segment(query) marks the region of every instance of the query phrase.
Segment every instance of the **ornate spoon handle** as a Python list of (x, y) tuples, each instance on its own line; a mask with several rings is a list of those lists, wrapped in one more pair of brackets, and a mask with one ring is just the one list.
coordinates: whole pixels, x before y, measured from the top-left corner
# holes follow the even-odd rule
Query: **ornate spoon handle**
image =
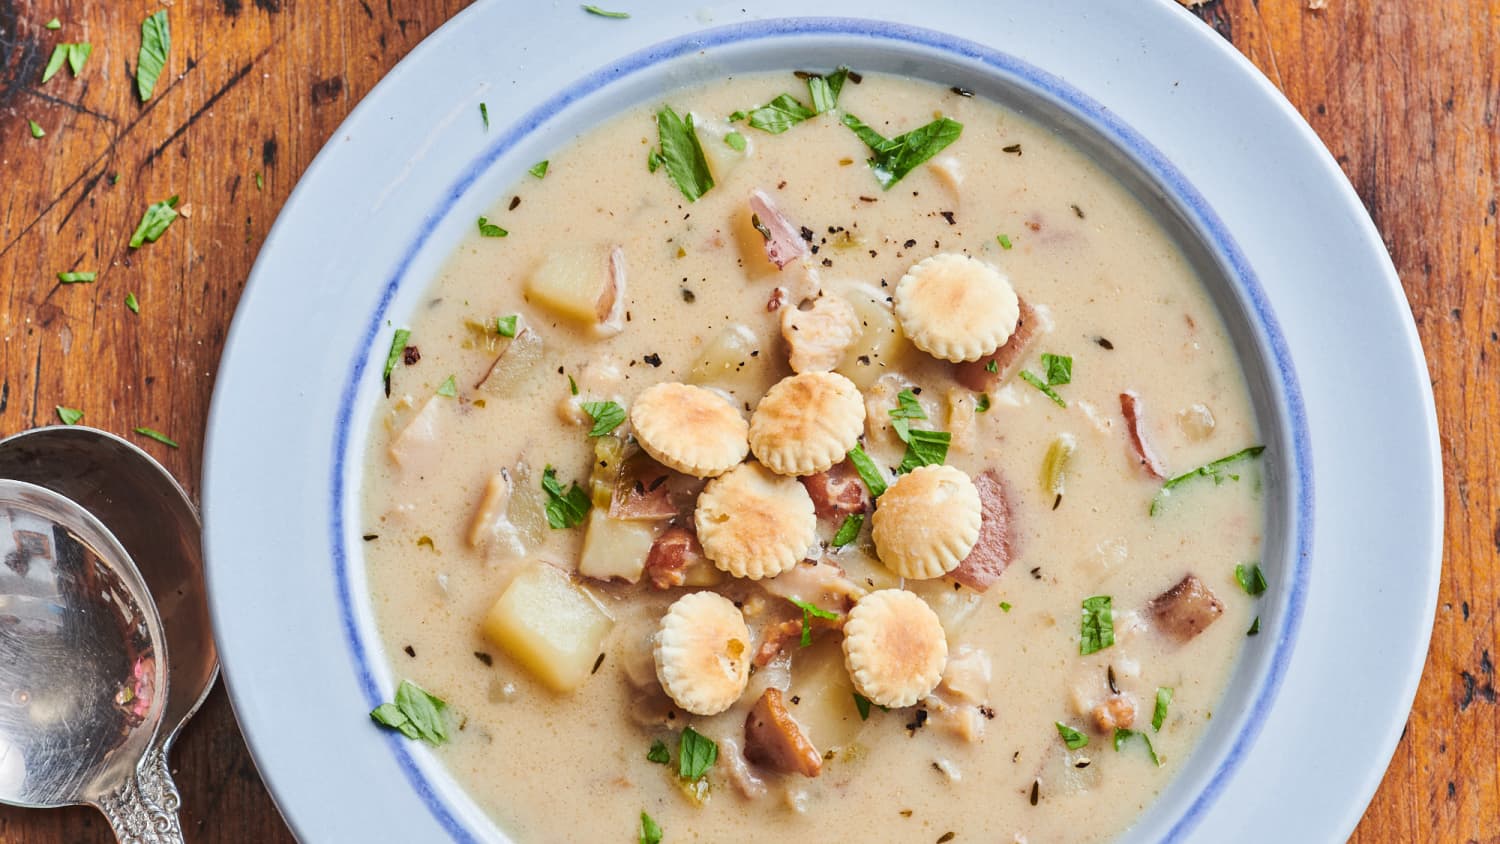
[(154, 746), (137, 767), (136, 773), (117, 789), (100, 799), (99, 804), (120, 844), (185, 844), (177, 813), (181, 803), (180, 796), (170, 774), (165, 749)]

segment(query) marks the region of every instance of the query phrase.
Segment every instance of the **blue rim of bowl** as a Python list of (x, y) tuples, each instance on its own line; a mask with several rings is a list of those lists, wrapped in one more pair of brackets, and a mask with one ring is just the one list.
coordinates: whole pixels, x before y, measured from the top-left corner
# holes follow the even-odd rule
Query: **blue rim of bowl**
[[(1310, 450), (1304, 405), (1286, 342), (1261, 285), (1235, 240), (1202, 195), (1151, 143), (1099, 103), (1055, 75), (1001, 51), (937, 31), (883, 21), (836, 17), (776, 18), (726, 26), (668, 39), (629, 55), (578, 80), (517, 120), (464, 169), (420, 226), (385, 285), (361, 343), (354, 352), (340, 402), (335, 429), (330, 506), (331, 543), (342, 623), (369, 708), (383, 702), (355, 616), (345, 543), (345, 471), (355, 400), (377, 335), (397, 291), (420, 250), (455, 205), (489, 167), (532, 132), (584, 96), (608, 84), (661, 63), (713, 47), (777, 38), (820, 35), (857, 36), (935, 49), (975, 61), (1023, 80), (1076, 114), (1086, 118), (1112, 142), (1129, 151), (1146, 172), (1188, 211), (1194, 225), (1219, 257), (1227, 262), (1229, 274), (1246, 296), (1276, 365), (1292, 439), (1296, 544), (1291, 555), (1291, 591), (1270, 667), (1239, 735), (1211, 778), (1162, 840), (1181, 841), (1214, 802), (1258, 734), (1285, 675), (1305, 604), (1312, 533), (1312, 484)], [(419, 767), (404, 738), (393, 733), (386, 740), (412, 786), (433, 815), (456, 842), (478, 841), (454, 814)]]

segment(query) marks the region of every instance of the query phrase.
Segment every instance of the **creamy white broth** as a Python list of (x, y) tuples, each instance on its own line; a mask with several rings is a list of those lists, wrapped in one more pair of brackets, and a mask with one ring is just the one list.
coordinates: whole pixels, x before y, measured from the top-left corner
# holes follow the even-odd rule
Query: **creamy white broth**
[[(1236, 465), (1238, 481), (1185, 483), (1156, 518), (1147, 511), (1160, 483), (1136, 465), (1118, 394), (1133, 388), (1144, 399), (1146, 435), (1172, 476), (1260, 441), (1244, 377), (1217, 311), (1182, 252), (1140, 202), (1087, 157), (1026, 117), (931, 84), (870, 75), (844, 86), (839, 105), (890, 138), (943, 114), (964, 123), (961, 138), (885, 192), (864, 163), (869, 150), (830, 113), (774, 136), (737, 124), (750, 146), (742, 163), (715, 167), (716, 187), (690, 204), (663, 172), (647, 173), (646, 154), (657, 140), (651, 105), (634, 108), (552, 154), (545, 179), (524, 176), (486, 215), (510, 235), (466, 238), (408, 321), (421, 360), (397, 367), (366, 452), (365, 551), (373, 604), (393, 671), (448, 701), (454, 738), (437, 753), (503, 829), (521, 841), (630, 839), (644, 810), (675, 840), (917, 840), (1090, 841), (1123, 831), (1183, 765), (1219, 704), (1257, 608), (1234, 581), (1234, 565), (1258, 559), (1265, 520), (1255, 463)], [(934, 722), (910, 731), (915, 710), (873, 711), (863, 723), (848, 695), (842, 723), (806, 722), (819, 751), (838, 745), (819, 778), (766, 774), (766, 795), (747, 800), (732, 783), (723, 757), (709, 775), (713, 793), (701, 806), (685, 796), (676, 776), (677, 730), (684, 723), (717, 740), (741, 742), (745, 713), (767, 683), (786, 683), (783, 672), (759, 672), (737, 706), (710, 719), (679, 714), (672, 727), (640, 727), (631, 713), (660, 693), (650, 676), (650, 636), (667, 605), (685, 590), (588, 582), (616, 619), (596, 672), (572, 694), (551, 693), (479, 633), (486, 611), (528, 559), (575, 568), (584, 529), (546, 530), (521, 560), (469, 548), (469, 525), (489, 477), (505, 466), (534, 486), (543, 464), (585, 487), (593, 453), (586, 426), (563, 420), (572, 377), (584, 399), (622, 403), (658, 381), (688, 380), (704, 347), (730, 325), (745, 325), (758, 339), (734, 396), (747, 405), (790, 370), (769, 295), (798, 271), (769, 263), (745, 206), (751, 189), (766, 190), (790, 219), (814, 232), (816, 273), (828, 291), (889, 290), (913, 263), (939, 252), (963, 252), (1000, 266), (1025, 300), (1044, 309), (1051, 326), (1022, 365), (1038, 373), (1042, 351), (1073, 357), (1073, 383), (1059, 387), (1066, 409), (1016, 377), (992, 393), (989, 411), (964, 415), (967, 433), (949, 423), (950, 366), (911, 348), (883, 365), (922, 387), (933, 427), (956, 430), (946, 462), (973, 474), (996, 467), (1008, 481), (1017, 554), (1001, 579), (982, 596), (945, 579), (908, 585), (930, 599), (976, 603), (962, 629), (948, 629), (951, 655), (962, 645), (983, 650), (993, 664), (982, 738), (966, 742)], [(525, 301), (521, 283), (536, 264), (557, 250), (606, 250), (617, 243), (628, 261), (627, 323), (617, 336), (602, 338)], [(476, 387), (495, 357), (464, 323), (516, 313), (546, 344), (533, 375), (508, 392)], [(1191, 571), (1224, 602), (1223, 616), (1185, 645), (1129, 619)], [(674, 92), (664, 101), (707, 122), (789, 92), (806, 102), (806, 86), (790, 74), (764, 74)], [(1134, 729), (1146, 731), (1162, 764), (1155, 766), (1138, 738), (1116, 750), (1077, 705), (1106, 697), (1110, 665), (1118, 687), (1138, 700)], [(451, 374), (459, 394), (435, 405), (435, 444), (398, 467), (388, 454), (392, 443)], [(1079, 656), (1080, 601), (1095, 594), (1113, 597), (1116, 645)], [(789, 694), (816, 698), (815, 672), (840, 663), (833, 634), (793, 656)], [(1050, 442), (1065, 432), (1078, 442), (1061, 503), (1042, 490), (1041, 465)], [(741, 582), (719, 588), (767, 621), (791, 617), (787, 604)], [(854, 575), (880, 577), (867, 527), (857, 546), (834, 555)], [(1160, 733), (1148, 724), (1157, 687), (1175, 690)], [(1059, 720), (1089, 734), (1088, 747), (1069, 752), (1053, 724)], [(672, 766), (649, 763), (645, 752), (658, 737), (672, 750)], [(893, 467), (900, 448), (871, 441), (871, 455)], [(1210, 433), (1185, 421), (1199, 404), (1213, 413)], [(704, 129), (704, 146), (724, 143)]]

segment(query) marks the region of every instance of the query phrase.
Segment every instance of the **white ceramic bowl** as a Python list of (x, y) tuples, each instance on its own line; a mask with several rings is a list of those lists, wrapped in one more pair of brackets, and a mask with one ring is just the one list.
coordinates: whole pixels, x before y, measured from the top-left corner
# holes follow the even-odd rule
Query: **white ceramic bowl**
[[(1122, 840), (1323, 841), (1347, 836), (1379, 781), (1413, 697), (1430, 631), (1440, 560), (1441, 490), (1435, 419), (1424, 362), (1400, 286), (1368, 217), (1326, 150), (1274, 88), (1213, 32), (1168, 0), (1129, 4), (929, 1), (833, 0), (819, 10), (861, 17), (802, 17), (803, 3), (762, 0), (751, 17), (737, 8), (658, 1), (625, 22), (589, 16), (570, 4), (528, 10), (493, 0), (464, 11), (416, 49), (355, 110), (307, 171), (270, 234), (242, 298), (221, 365), (210, 421), (204, 488), (205, 545), (219, 646), (236, 712), (263, 775), (292, 827), (304, 840), (506, 840), (425, 748), (373, 727), (366, 716), (394, 687), (368, 605), (359, 534), (360, 455), (379, 393), (386, 326), (404, 321), (473, 219), (535, 162), (605, 117), (681, 85), (745, 71), (842, 64), (959, 84), (1033, 115), (1097, 157), (1166, 221), (1206, 280), (1240, 351), (1265, 434), (1269, 517), (1263, 562), (1273, 589), (1262, 602), (1261, 635), (1250, 642), (1204, 742)], [(492, 126), (484, 132), (476, 109), (487, 102)]]

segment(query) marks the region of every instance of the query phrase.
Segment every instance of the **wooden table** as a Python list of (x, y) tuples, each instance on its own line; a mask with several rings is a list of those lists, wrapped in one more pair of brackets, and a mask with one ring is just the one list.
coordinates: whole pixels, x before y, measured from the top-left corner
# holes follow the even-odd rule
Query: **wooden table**
[[(466, 4), (460, 0), (221, 0), (171, 5), (172, 54), (154, 97), (143, 107), (131, 86), (143, 17), (164, 7), (153, 0), (0, 0), (0, 432), (57, 423), (56, 405), (82, 409), (85, 423), (122, 433), (142, 424), (174, 436), (180, 449), (137, 438), (194, 491), (199, 477), (203, 431), (217, 362), (238, 295), (268, 229), (299, 176), (350, 109), (423, 37)], [(1303, 0), (1211, 0), (1196, 13), (1258, 65), (1289, 97), (1333, 152), (1376, 221), (1400, 273), (1427, 351), (1442, 432), (1447, 510), (1445, 569), (1431, 650), (1414, 710), (1380, 789), (1354, 842), (1500, 841), (1500, 718), (1495, 687), (1500, 569), (1500, 286), (1500, 0), (1333, 0), (1316, 12)], [(189, 841), (273, 843), (292, 840), (258, 778), (220, 686), (184, 734), (174, 754)], [(0, 841), (15, 844), (112, 841), (106, 824), (94, 810), (0, 811)], [(183, 216), (161, 241), (136, 251), (125, 247), (147, 204), (180, 194)], [(83, 41), (94, 49), (77, 79), (67, 69), (39, 84), (54, 44)], [(58, 284), (56, 273), (97, 270), (93, 284)], [(1324, 753), (1362, 738), (1332, 733)], [(139, 314), (127, 310), (126, 294), (135, 293)], [(28, 119), (47, 133), (33, 139)]]

